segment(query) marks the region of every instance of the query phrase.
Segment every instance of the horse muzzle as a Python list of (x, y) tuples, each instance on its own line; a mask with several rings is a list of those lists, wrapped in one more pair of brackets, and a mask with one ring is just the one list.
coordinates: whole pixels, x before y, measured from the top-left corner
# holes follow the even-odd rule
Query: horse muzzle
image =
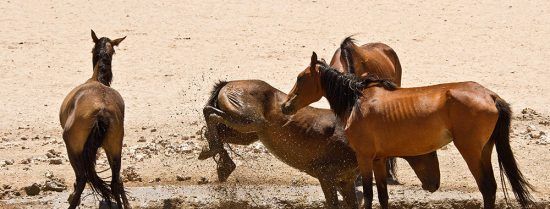
[(281, 106), (281, 110), (283, 114), (288, 115), (292, 115), (296, 113), (296, 111), (294, 107), (285, 102)]

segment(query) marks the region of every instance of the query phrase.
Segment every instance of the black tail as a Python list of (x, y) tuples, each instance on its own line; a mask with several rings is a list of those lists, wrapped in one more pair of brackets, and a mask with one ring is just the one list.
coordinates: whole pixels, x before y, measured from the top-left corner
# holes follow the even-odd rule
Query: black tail
[(353, 36), (348, 36), (350, 37), (346, 37), (342, 42), (340, 46), (341, 54), (341, 58), (346, 64), (348, 68), (349, 69), (347, 69), (350, 74), (354, 74), (356, 72), (355, 71), (352, 54), (354, 42), (355, 40), (351, 37)]
[(93, 191), (99, 194), (103, 200), (106, 200), (109, 204), (113, 195), (112, 191), (109, 185), (100, 177), (98, 175), (95, 169), (96, 161), (96, 155), (99, 148), (103, 142), (106, 133), (109, 125), (108, 121), (101, 116), (97, 116), (90, 133), (84, 146), (82, 154), (82, 166), (83, 172), (87, 180), (90, 184)]
[(495, 142), (500, 170), (501, 180), (506, 199), (507, 194), (506, 189), (506, 183), (504, 179), (504, 174), (508, 178), (514, 194), (517, 200), (523, 208), (525, 208), (533, 203), (533, 198), (530, 193), (529, 189), (533, 190), (533, 188), (527, 181), (519, 169), (510, 146), (509, 137), (511, 118), (512, 113), (509, 104), (501, 98), (497, 97), (495, 99), (496, 107), (499, 112), (499, 116), (494, 130), (491, 136), (491, 140)]
[(214, 86), (210, 94), (210, 97), (207, 102), (206, 106), (218, 107), (217, 106), (217, 100), (220, 90), (229, 82), (220, 80)]

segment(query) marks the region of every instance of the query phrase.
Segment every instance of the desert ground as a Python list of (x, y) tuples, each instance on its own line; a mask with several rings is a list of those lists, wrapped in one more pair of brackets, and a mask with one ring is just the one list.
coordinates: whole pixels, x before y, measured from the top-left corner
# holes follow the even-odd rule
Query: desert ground
[[(538, 208), (550, 208), (550, 109), (550, 74), (547, 66), (550, 59), (550, 2), (541, 0), (476, 2), (464, 1), (330, 1), (318, 0), (296, 1), (197, 1), (58, 1), (2, 0), (0, 4), (0, 141), (0, 208), (68, 208), (66, 200), (72, 189), (74, 175), (66, 155), (58, 115), (62, 100), (71, 89), (87, 80), (92, 75), (90, 28), (99, 35), (111, 38), (127, 37), (116, 50), (113, 60), (113, 87), (121, 93), (126, 103), (125, 136), (123, 155), (123, 173), (134, 208), (321, 208), (324, 200), (319, 183), (313, 178), (280, 162), (259, 143), (248, 146), (233, 146), (237, 168), (226, 183), (218, 183), (214, 161), (197, 161), (198, 152), (207, 142), (200, 136), (203, 123), (202, 108), (214, 83), (219, 80), (261, 79), (286, 92), (290, 90), (297, 74), (307, 66), (312, 50), (328, 61), (344, 37), (355, 34), (358, 43), (383, 42), (395, 49), (403, 67), (403, 87), (410, 87), (457, 81), (475, 81), (489, 88), (511, 103), (514, 111), (512, 147), (523, 172), (536, 189), (534, 193)], [(422, 191), (419, 181), (404, 160), (398, 160), (400, 185), (390, 186), (390, 205), (395, 208), (480, 208), (481, 197), (474, 180), (456, 148), (451, 144), (438, 151), (441, 169), (441, 188), (434, 193)], [(81, 208), (96, 208), (98, 201), (86, 189)], [(500, 183), (497, 195), (499, 207), (506, 207)], [(105, 157), (98, 159), (98, 171), (108, 167)], [(321, 101), (313, 106), (328, 108), (327, 102)], [(493, 167), (497, 173), (496, 155), (493, 151)]]

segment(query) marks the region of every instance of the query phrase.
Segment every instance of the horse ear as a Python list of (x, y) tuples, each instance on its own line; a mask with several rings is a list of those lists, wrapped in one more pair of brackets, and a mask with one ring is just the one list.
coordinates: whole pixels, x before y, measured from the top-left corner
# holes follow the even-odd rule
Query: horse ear
[(112, 43), (114, 46), (118, 46), (120, 42), (122, 42), (126, 37), (125, 35), (125, 37), (113, 40)]
[(91, 35), (94, 43), (97, 43), (98, 41), (98, 39), (94, 31), (92, 29), (91, 31)]
[(316, 69), (316, 65), (318, 62), (317, 58), (317, 54), (314, 52), (313, 51), (311, 58), (310, 64), (310, 68), (312, 71), (313, 72), (317, 72)]

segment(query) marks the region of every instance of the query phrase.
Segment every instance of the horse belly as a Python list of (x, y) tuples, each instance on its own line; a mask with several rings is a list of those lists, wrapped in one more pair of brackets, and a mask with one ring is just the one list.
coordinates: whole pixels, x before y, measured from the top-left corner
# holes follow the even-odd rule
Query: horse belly
[(440, 126), (425, 127), (427, 128), (422, 127), (414, 129), (404, 130), (393, 130), (381, 136), (377, 137), (377, 155), (388, 156), (415, 156), (430, 153), (444, 146), (452, 141), (452, 137), (450, 132), (447, 128)]

